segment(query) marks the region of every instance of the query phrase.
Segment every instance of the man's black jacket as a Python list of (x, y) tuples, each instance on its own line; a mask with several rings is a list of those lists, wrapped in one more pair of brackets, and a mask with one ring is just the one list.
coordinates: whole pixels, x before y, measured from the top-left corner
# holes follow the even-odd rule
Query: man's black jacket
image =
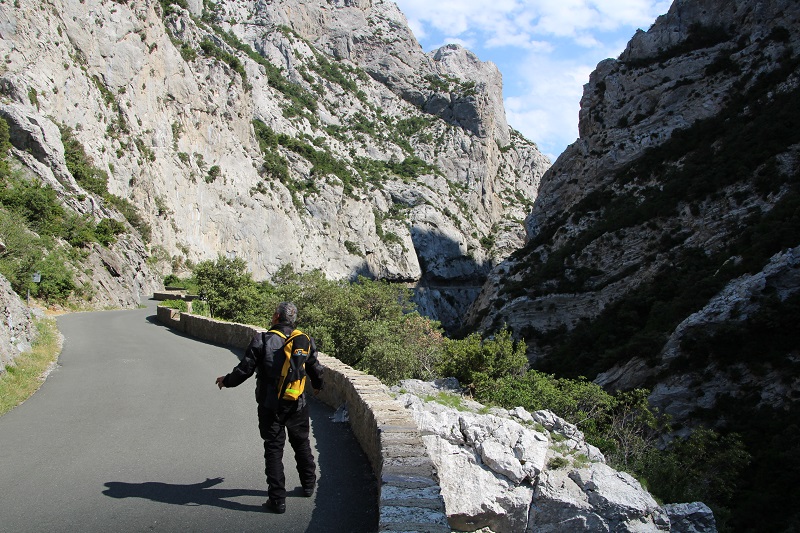
[[(256, 400), (260, 406), (273, 411), (278, 411), (280, 407), (294, 405), (301, 410), (306, 404), (306, 390), (297, 401), (287, 400), (278, 400), (278, 382), (285, 357), (283, 348), (285, 340), (273, 331), (257, 333), (248, 346), (240, 363), (224, 379), (222, 384), (226, 387), (236, 387), (256, 373)], [(313, 388), (317, 390), (321, 389), (323, 384), (323, 366), (318, 362), (316, 346), (311, 338), (310, 354), (305, 363), (305, 370)], [(277, 324), (271, 328), (279, 330), (288, 337), (295, 328), (287, 324)]]

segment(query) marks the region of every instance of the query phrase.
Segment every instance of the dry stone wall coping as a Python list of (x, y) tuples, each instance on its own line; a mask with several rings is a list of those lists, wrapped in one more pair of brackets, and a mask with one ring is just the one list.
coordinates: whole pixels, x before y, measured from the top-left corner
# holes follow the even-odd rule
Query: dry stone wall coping
[[(449, 533), (451, 529), (448, 523), (435, 466), (428, 455), (418, 427), (405, 408), (392, 398), (387, 387), (374, 377), (354, 369), (332, 357), (320, 353), (319, 359), (325, 370), (325, 385), (318, 398), (334, 408), (345, 406), (353, 433), (367, 456), (379, 482), (379, 530), (387, 532)], [(220, 345), (245, 349), (254, 335), (266, 329), (250, 325), (219, 321), (158, 305), (157, 318), (162, 324), (190, 336)]]

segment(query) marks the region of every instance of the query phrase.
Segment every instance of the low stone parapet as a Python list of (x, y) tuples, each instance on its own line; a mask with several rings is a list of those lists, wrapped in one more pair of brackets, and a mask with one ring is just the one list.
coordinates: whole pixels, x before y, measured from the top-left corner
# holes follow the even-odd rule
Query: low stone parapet
[[(449, 527), (434, 465), (428, 455), (419, 430), (406, 409), (391, 397), (388, 388), (375, 377), (354, 369), (332, 357), (320, 353), (319, 359), (325, 370), (325, 385), (318, 398), (335, 409), (345, 408), (353, 433), (366, 455), (379, 482), (379, 530), (389, 532), (450, 533)], [(213, 319), (158, 306), (157, 317), (162, 324), (196, 338), (217, 344), (242, 349), (246, 348), (253, 336), (266, 329), (250, 325), (218, 321)]]
[(199, 298), (195, 295), (187, 294), (185, 290), (176, 289), (174, 290), (165, 289), (165, 291), (161, 292), (155, 292), (153, 295), (153, 299), (158, 301), (171, 300), (181, 300), (189, 302)]

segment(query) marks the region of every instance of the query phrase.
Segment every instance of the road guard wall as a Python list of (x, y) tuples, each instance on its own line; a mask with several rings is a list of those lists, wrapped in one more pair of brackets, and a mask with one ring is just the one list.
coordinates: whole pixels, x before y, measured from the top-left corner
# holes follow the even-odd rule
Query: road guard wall
[[(324, 387), (318, 398), (335, 409), (346, 408), (352, 431), (368, 458), (379, 483), (379, 531), (394, 531), (432, 533), (450, 532), (434, 466), (429, 457), (417, 426), (406, 410), (390, 396), (388, 388), (375, 377), (356, 370), (330, 356), (320, 354), (319, 359), (325, 368)], [(156, 314), (161, 323), (192, 337), (219, 345), (244, 349), (255, 335), (266, 330), (255, 326), (219, 321), (209, 318), (159, 306)]]

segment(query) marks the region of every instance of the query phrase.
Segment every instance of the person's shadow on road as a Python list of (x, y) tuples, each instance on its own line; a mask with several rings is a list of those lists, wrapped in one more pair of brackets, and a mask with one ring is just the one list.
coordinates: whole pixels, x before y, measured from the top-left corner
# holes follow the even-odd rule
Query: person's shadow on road
[(104, 495), (115, 498), (142, 498), (154, 501), (176, 505), (195, 506), (212, 506), (239, 511), (246, 511), (263, 512), (262, 505), (246, 505), (227, 499), (245, 496), (255, 496), (263, 498), (267, 497), (267, 492), (263, 490), (237, 489), (219, 489), (211, 488), (223, 482), (224, 478), (209, 478), (202, 482), (193, 484), (172, 484), (160, 482), (127, 483), (123, 482), (108, 482), (104, 484), (107, 488), (103, 491)]

